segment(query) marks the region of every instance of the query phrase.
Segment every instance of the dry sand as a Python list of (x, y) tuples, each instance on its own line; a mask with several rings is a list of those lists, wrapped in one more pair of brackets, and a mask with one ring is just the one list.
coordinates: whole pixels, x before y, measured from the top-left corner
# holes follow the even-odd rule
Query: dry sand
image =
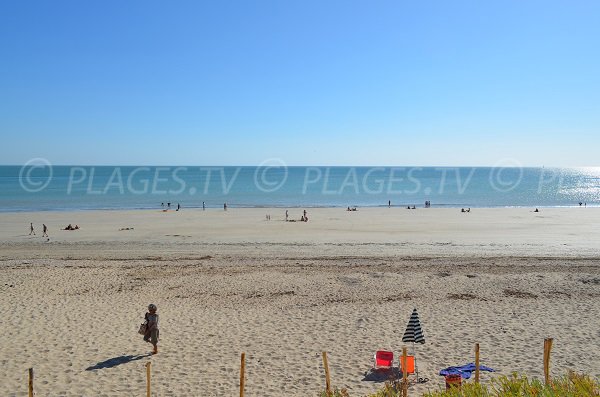
[[(0, 395), (27, 396), (27, 367), (35, 367), (37, 395), (102, 396), (145, 395), (145, 362), (153, 362), (153, 391), (156, 396), (229, 396), (238, 394), (239, 353), (247, 352), (246, 396), (316, 396), (325, 385), (320, 352), (328, 351), (333, 385), (347, 387), (352, 396), (362, 396), (381, 387), (381, 383), (364, 380), (376, 349), (402, 350), (401, 338), (413, 307), (418, 308), (427, 342), (417, 348), (420, 374), (431, 381), (411, 388), (414, 393), (443, 386), (440, 368), (472, 362), (474, 342), (481, 343), (482, 362), (505, 375), (518, 370), (532, 376), (542, 376), (543, 337), (555, 337), (551, 372), (558, 377), (570, 368), (600, 377), (600, 208), (543, 208), (539, 214), (527, 209), (475, 209), (466, 215), (455, 209), (419, 209), (379, 208), (347, 212), (342, 209), (309, 209), (309, 223), (285, 222), (283, 209), (184, 210), (179, 212), (123, 211), (0, 214)], [(144, 343), (136, 332), (148, 303), (157, 303), (161, 317), (159, 355), (148, 356), (151, 346)], [(40, 238), (42, 222), (50, 227), (50, 241)], [(69, 223), (80, 225), (79, 231), (57, 231)], [(27, 236), (29, 222), (35, 222), (37, 237)], [(290, 210), (290, 217), (300, 219), (301, 210)]]

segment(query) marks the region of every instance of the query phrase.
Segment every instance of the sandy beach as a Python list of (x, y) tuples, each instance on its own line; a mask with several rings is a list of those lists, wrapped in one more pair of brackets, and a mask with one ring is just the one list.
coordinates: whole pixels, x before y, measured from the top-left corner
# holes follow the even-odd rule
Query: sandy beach
[[(559, 376), (571, 369), (600, 377), (600, 244), (600, 208), (541, 208), (538, 214), (527, 208), (475, 209), (466, 214), (457, 209), (360, 208), (354, 213), (341, 208), (308, 209), (309, 222), (298, 222), (303, 209), (289, 209), (291, 222), (286, 222), (284, 209), (185, 210), (179, 211), (108, 211), (0, 213), (0, 326), (0, 388), (6, 396), (27, 396), (27, 368), (34, 367), (37, 395), (106, 396), (144, 395), (146, 361), (153, 361), (153, 393), (158, 396), (221, 396), (238, 394), (240, 352), (247, 353), (246, 396), (315, 396), (325, 385), (320, 352), (328, 351), (333, 385), (347, 388), (353, 397), (376, 391), (383, 384), (364, 379), (377, 349), (392, 349), (397, 356), (404, 344), (400, 341), (413, 308), (418, 308), (427, 343), (417, 347), (419, 373), (431, 381), (410, 388), (412, 394), (443, 386), (440, 368), (473, 362), (473, 344), (481, 344), (482, 363), (505, 375), (518, 371), (537, 378), (542, 375), (543, 338), (553, 336), (552, 375)], [(148, 303), (156, 303), (161, 317), (159, 355), (149, 356), (150, 348), (136, 332)], [(49, 241), (41, 236), (42, 222), (49, 226)], [(79, 231), (61, 231), (67, 224), (80, 225)], [(28, 236), (30, 221), (36, 228), (37, 236)]]

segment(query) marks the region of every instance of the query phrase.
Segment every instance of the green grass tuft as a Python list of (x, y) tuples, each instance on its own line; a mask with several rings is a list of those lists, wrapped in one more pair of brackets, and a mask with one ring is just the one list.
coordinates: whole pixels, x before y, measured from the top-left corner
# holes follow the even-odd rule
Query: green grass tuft
[(589, 397), (600, 396), (600, 380), (592, 378), (586, 375), (579, 375), (572, 372), (563, 377), (554, 379), (549, 385), (544, 385), (540, 380), (536, 379), (531, 380), (524, 376), (520, 376), (514, 372), (512, 376), (502, 376), (491, 380), (490, 384), (486, 385), (471, 383), (466, 383), (459, 389), (443, 390), (424, 394), (423, 397)]
[[(566, 376), (553, 379), (551, 383), (547, 385), (537, 379), (531, 379), (514, 373), (510, 376), (503, 376), (493, 379), (487, 384), (476, 384), (472, 382), (465, 382), (460, 389), (456, 388), (425, 393), (421, 397), (600, 397), (600, 379), (593, 378), (587, 375), (581, 375), (570, 371)], [(401, 397), (401, 381), (389, 381), (384, 384), (383, 388), (367, 397)], [(323, 391), (318, 397), (351, 397), (346, 389), (335, 389), (333, 393), (328, 395)], [(409, 389), (409, 396), (419, 396)]]

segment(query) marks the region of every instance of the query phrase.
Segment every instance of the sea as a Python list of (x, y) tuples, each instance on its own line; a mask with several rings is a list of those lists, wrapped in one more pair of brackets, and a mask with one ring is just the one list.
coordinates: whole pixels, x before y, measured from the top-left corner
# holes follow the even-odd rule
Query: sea
[(153, 209), (179, 205), (183, 208), (222, 208), (225, 203), (230, 207), (278, 207), (282, 208), (309, 207), (424, 207), (428, 203), (431, 208), (457, 207), (461, 208), (502, 207), (563, 207), (600, 205), (600, 168), (492, 167), (427, 167), (397, 166), (367, 167), (287, 166), (280, 161), (258, 166), (53, 166), (44, 159), (21, 166), (0, 166), (0, 212)]

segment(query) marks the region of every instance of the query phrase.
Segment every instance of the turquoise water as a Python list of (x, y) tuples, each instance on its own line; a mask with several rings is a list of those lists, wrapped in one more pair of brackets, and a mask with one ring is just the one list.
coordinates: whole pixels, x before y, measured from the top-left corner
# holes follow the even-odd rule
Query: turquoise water
[(276, 164), (266, 167), (210, 167), (192, 166), (184, 167), (46, 166), (41, 163), (35, 166), (0, 166), (0, 211), (24, 211), (110, 209), (138, 209), (161, 208), (161, 203), (200, 208), (204, 201), (207, 208), (222, 208), (224, 201), (231, 207), (305, 207), (388, 206), (388, 199), (393, 206), (415, 205), (422, 207), (427, 200), (435, 207), (520, 207), (578, 206), (580, 201), (590, 206), (600, 205), (600, 168), (518, 168), (464, 167), (286, 167)]

